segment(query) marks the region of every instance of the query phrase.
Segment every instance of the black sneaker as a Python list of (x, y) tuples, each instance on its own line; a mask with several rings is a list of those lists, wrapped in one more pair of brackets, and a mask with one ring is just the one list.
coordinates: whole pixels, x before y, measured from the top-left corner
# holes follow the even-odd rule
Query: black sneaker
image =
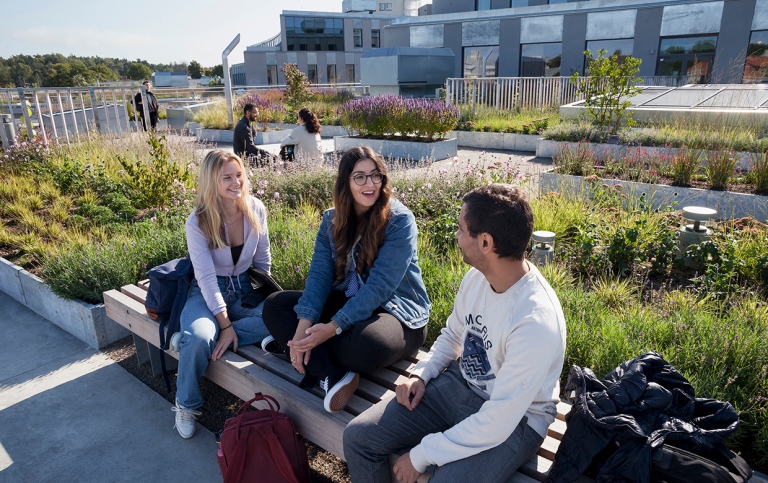
[(282, 348), (278, 342), (270, 335), (262, 339), (261, 346), (262, 350), (267, 353), (276, 354), (283, 354)]
[(320, 381), (320, 387), (326, 391), (326, 395), (324, 399), (324, 407), (326, 411), (333, 413), (341, 411), (346, 405), (358, 386), (359, 382), (359, 374), (351, 372), (342, 373), (338, 376), (329, 376)]

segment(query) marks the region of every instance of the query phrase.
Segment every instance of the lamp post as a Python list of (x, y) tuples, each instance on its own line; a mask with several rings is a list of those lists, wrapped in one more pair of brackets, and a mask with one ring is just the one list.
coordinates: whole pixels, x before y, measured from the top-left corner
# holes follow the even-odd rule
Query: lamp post
[(228, 109), (228, 121), (231, 126), (234, 123), (233, 114), (231, 83), (228, 61), (228, 56), (240, 40), (240, 34), (238, 33), (237, 35), (230, 43), (222, 53), (222, 62), (226, 102)]

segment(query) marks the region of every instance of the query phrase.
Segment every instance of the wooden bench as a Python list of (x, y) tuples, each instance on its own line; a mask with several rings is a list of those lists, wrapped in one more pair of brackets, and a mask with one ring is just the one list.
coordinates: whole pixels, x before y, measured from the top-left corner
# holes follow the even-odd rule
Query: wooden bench
[[(247, 400), (257, 392), (263, 392), (277, 398), (281, 406), (281, 410), (293, 419), (300, 434), (325, 450), (343, 459), (342, 434), (349, 421), (378, 401), (394, 397), (394, 387), (407, 378), (418, 359), (427, 354), (423, 350), (413, 357), (371, 374), (362, 374), (359, 386), (344, 411), (334, 414), (326, 412), (323, 407), (323, 391), (318, 388), (307, 390), (298, 387), (301, 376), (286, 359), (262, 352), (260, 347), (252, 345), (238, 348), (237, 354), (229, 350), (221, 359), (209, 363), (205, 376), (210, 380), (241, 399)], [(159, 347), (158, 323), (147, 316), (144, 307), (148, 282), (144, 281), (137, 284), (124, 286), (120, 291), (111, 290), (104, 293), (106, 312), (111, 319), (133, 332), (135, 338), (139, 338), (155, 347)], [(531, 483), (545, 480), (566, 427), (564, 416), (571, 407), (566, 403), (559, 403), (557, 418), (548, 430), (548, 434), (537, 455), (523, 466), (510, 481), (516, 483)], [(167, 351), (168, 356), (177, 358), (179, 354)]]

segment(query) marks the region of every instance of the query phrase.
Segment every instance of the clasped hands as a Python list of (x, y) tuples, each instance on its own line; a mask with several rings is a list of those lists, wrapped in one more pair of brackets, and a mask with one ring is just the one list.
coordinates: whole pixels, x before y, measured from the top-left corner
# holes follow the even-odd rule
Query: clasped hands
[(335, 326), (331, 323), (313, 324), (308, 319), (300, 318), (294, 337), (287, 343), (289, 347), (291, 363), (299, 373), (304, 374), (305, 370), (304, 366), (309, 363), (311, 351), (313, 348), (325, 342), (335, 335)]

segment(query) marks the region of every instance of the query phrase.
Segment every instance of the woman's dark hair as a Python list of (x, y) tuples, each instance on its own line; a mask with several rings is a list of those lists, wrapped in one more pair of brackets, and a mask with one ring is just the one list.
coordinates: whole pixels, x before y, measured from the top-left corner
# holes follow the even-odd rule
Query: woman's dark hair
[(312, 134), (321, 132), (321, 127), (317, 118), (311, 110), (307, 108), (302, 108), (298, 114), (300, 118), (304, 121), (307, 131)]
[[(345, 276), (347, 255), (353, 247), (358, 235), (361, 236), (356, 269), (358, 273), (373, 265), (380, 247), (384, 240), (386, 227), (390, 212), (389, 202), (391, 194), (391, 187), (388, 180), (386, 167), (383, 158), (369, 147), (355, 147), (345, 152), (341, 158), (333, 194), (335, 213), (333, 232), (337, 256), (335, 273), (338, 280), (343, 280)], [(379, 197), (371, 208), (359, 217), (355, 213), (353, 197), (350, 186), (352, 173), (357, 162), (370, 158), (376, 165), (377, 170), (384, 175), (380, 187)]]

